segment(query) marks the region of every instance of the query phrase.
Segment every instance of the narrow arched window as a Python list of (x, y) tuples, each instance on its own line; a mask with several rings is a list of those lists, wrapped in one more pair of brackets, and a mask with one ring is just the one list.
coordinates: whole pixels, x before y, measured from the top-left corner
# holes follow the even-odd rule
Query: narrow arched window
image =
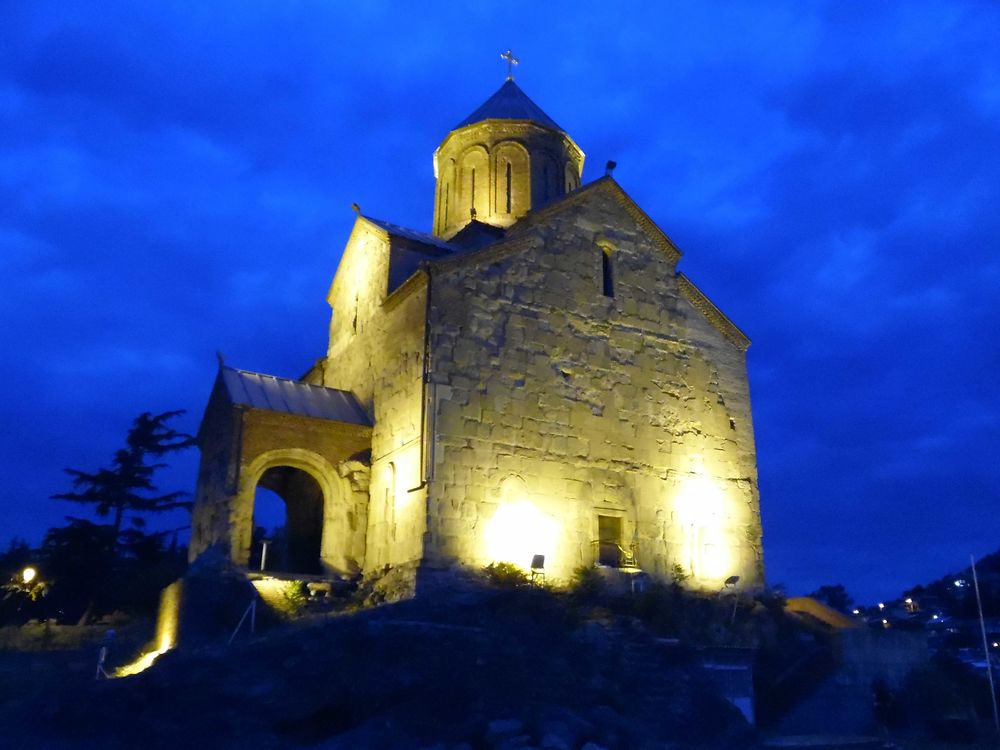
[(512, 200), (512, 165), (508, 160), (506, 163), (506, 212), (511, 214)]
[(384, 506), (384, 520), (387, 526), (388, 537), (391, 541), (395, 539), (396, 530), (395, 526), (396, 518), (395, 519), (397, 484), (397, 472), (395, 462), (390, 462), (387, 467)]
[(446, 184), (445, 189), (445, 199), (444, 220), (444, 224), (446, 228), (449, 221), (450, 197), (450, 184)]
[(611, 252), (608, 248), (601, 248), (602, 274), (602, 292), (605, 297), (614, 297), (614, 285), (613, 270)]
[(476, 172), (475, 168), (472, 168), (471, 173), (471, 179), (470, 202), (470, 208), (475, 209), (476, 180)]

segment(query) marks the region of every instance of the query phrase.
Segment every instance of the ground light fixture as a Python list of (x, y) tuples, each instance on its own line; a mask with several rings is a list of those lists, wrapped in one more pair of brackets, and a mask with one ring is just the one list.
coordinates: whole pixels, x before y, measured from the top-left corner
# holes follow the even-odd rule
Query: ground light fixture
[(34, 567), (28, 566), (23, 569), (21, 576), (23, 583), (28, 584), (32, 582), (37, 576), (37, 571)]

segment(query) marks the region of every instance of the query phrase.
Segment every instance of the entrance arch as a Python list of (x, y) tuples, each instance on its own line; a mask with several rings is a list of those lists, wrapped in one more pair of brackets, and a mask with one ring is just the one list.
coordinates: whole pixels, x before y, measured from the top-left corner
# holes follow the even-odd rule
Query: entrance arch
[[(285, 507), (283, 532), (278, 539), (272, 539), (273, 546), (269, 549), (266, 568), (271, 570), (295, 573), (317, 574), (321, 572), (320, 559), (323, 525), (324, 497), (320, 485), (307, 471), (286, 465), (267, 468), (259, 479), (255, 493), (254, 527), (258, 526), (256, 508), (260, 489), (269, 490), (280, 497)], [(251, 558), (256, 550), (251, 549)]]
[[(267, 569), (299, 573), (317, 573), (348, 570), (352, 568), (348, 502), (350, 495), (332, 464), (321, 455), (302, 449), (278, 449), (259, 454), (241, 473), (237, 502), (233, 520), (232, 559), (239, 564), (247, 566), (251, 558), (253, 541), (255, 496), (259, 488), (273, 492), (283, 499), (286, 510), (286, 548), (273, 550), (279, 558), (267, 565)], [(259, 560), (259, 550), (254, 557)]]

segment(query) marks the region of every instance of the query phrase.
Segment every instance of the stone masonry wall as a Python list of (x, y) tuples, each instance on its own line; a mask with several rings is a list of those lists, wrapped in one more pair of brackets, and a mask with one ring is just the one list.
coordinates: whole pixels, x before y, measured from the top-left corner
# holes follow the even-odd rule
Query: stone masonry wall
[[(681, 290), (673, 259), (624, 208), (613, 186), (588, 189), (585, 198), (568, 200), (521, 222), (504, 245), (463, 258), (439, 262), (432, 271), (431, 380), (435, 438), (428, 506), (427, 561), (443, 565), (458, 561), (479, 565), (507, 555), (526, 568), (532, 553), (545, 553), (548, 576), (568, 577), (575, 567), (593, 562), (599, 515), (621, 518), (623, 546), (637, 545), (639, 564), (651, 574), (667, 579), (678, 564), (696, 585), (715, 586), (732, 574), (751, 584), (762, 580), (756, 464), (744, 351), (697, 310)], [(602, 295), (602, 245), (611, 253), (615, 296)]]
[(422, 427), (424, 328), (426, 302), (424, 277), (419, 275), (388, 295), (390, 239), (385, 233), (359, 218), (345, 249), (327, 300), (333, 309), (328, 356), (324, 368), (324, 385), (353, 392), (373, 420), (368, 538), (364, 570), (373, 571), (386, 566), (421, 560), (425, 515), (421, 443)]
[(367, 500), (366, 481), (359, 482), (353, 457), (367, 449), (371, 439), (371, 428), (235, 406), (228, 402), (223, 389), (217, 386), (210, 401), (200, 438), (202, 461), (194, 512), (190, 556), (192, 560), (212, 545), (222, 544), (236, 564), (246, 565), (251, 552), (255, 494), (258, 481), (268, 468), (287, 466), (302, 470), (317, 480), (324, 498), (322, 545), (319, 559), (325, 569), (342, 573), (356, 571), (365, 557)]

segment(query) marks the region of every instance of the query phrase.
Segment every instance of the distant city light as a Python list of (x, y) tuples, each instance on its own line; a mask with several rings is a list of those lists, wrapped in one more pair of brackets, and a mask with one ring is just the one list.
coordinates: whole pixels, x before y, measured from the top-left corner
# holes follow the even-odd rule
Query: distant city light
[(913, 603), (913, 602), (912, 598), (907, 597), (904, 601), (908, 605)]
[(966, 586), (967, 585), (965, 580), (963, 579), (955, 579), (954, 582), (954, 586), (957, 588), (962, 588)]
[(936, 620), (939, 619), (939, 615), (935, 613), (936, 614), (932, 614), (932, 619)]
[(884, 610), (885, 606), (885, 604), (881, 602), (879, 602), (877, 606), (878, 606), (879, 610)]
[(22, 579), (25, 584), (31, 583), (35, 579), (37, 575), (37, 570), (34, 568), (29, 566), (24, 568), (22, 572)]
[(852, 611), (854, 615), (860, 615), (860, 610), (856, 608)]

